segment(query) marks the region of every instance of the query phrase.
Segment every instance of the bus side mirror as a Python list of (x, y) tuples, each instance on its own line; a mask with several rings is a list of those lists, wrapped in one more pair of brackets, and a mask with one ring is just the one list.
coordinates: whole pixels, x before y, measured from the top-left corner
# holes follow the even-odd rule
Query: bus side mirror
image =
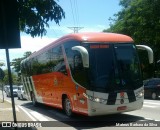
[(150, 64), (153, 63), (153, 50), (149, 47), (145, 45), (136, 45), (137, 48), (141, 50), (146, 50), (148, 53), (149, 62)]
[(71, 48), (73, 49), (71, 50), (75, 50), (79, 52), (80, 52), (82, 59), (84, 69), (85, 68), (89, 68), (89, 55), (87, 49), (81, 46), (75, 46)]

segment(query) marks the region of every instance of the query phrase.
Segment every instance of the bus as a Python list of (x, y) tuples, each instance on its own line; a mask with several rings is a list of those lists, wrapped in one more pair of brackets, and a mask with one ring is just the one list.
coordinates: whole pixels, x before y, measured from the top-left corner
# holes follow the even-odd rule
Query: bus
[(54, 107), (59, 108), (64, 110), (67, 116), (71, 116), (75, 113), (81, 114), (89, 116), (105, 115), (110, 114), (119, 113), (141, 109), (143, 105), (144, 95), (144, 90), (142, 76), (141, 66), (137, 52), (137, 49), (146, 50), (148, 53), (148, 58), (150, 63), (153, 63), (153, 52), (151, 48), (147, 46), (143, 45), (135, 45), (133, 39), (130, 37), (122, 34), (110, 33), (77, 33), (75, 34), (69, 34), (55, 41), (29, 56), (21, 62), (21, 70), (22, 80), (27, 97), (27, 99), (32, 101), (33, 105), (40, 103)]

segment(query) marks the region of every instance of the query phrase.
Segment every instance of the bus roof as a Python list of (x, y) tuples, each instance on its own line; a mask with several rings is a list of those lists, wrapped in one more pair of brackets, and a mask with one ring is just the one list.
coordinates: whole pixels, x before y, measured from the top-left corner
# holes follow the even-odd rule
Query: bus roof
[(94, 33), (80, 33), (70, 34), (63, 37), (61, 38), (64, 39), (73, 39), (85, 42), (133, 42), (133, 39), (131, 37), (121, 34), (113, 33), (109, 33), (98, 32)]
[(59, 44), (65, 41), (74, 40), (76, 40), (82, 42), (99, 42), (114, 43), (120, 43), (133, 42), (133, 39), (130, 37), (126, 35), (114, 33), (108, 33), (98, 32), (94, 33), (88, 32), (90, 33), (81, 33), (69, 34), (60, 38), (59, 39), (55, 41), (38, 51), (34, 53), (30, 56), (30, 58), (36, 56), (42, 52)]

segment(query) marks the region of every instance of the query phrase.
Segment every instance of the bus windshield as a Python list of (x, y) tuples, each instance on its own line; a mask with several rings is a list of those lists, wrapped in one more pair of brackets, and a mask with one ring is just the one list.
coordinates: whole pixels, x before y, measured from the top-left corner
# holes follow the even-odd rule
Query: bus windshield
[(89, 68), (87, 72), (88, 74), (89, 88), (94, 91), (101, 92), (107, 92), (124, 91), (133, 90), (142, 86), (142, 80), (140, 66), (138, 56), (137, 54), (135, 45), (130, 43), (111, 44), (104, 44), (94, 43), (88, 44), (88, 43), (83, 46), (88, 50), (89, 54), (89, 64), (90, 64)]

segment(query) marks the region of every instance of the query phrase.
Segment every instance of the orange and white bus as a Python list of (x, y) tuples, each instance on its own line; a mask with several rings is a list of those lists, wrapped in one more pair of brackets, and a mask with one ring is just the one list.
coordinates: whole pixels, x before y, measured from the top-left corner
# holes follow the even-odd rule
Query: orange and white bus
[(74, 113), (77, 113), (85, 115), (92, 116), (110, 114), (136, 110), (142, 108), (143, 104), (144, 96), (143, 84), (142, 79), (140, 63), (137, 52), (137, 49), (147, 50), (149, 58), (149, 62), (152, 63), (153, 61), (153, 52), (151, 48), (147, 46), (141, 45), (135, 45), (132, 38), (128, 36), (120, 34), (110, 33), (79, 33), (75, 34), (70, 34), (61, 38), (57, 40), (31, 55), (26, 59), (21, 62), (21, 67), (22, 79), (25, 91), (28, 99), (33, 101), (33, 105), (40, 103), (59, 108), (63, 109), (69, 117)]

